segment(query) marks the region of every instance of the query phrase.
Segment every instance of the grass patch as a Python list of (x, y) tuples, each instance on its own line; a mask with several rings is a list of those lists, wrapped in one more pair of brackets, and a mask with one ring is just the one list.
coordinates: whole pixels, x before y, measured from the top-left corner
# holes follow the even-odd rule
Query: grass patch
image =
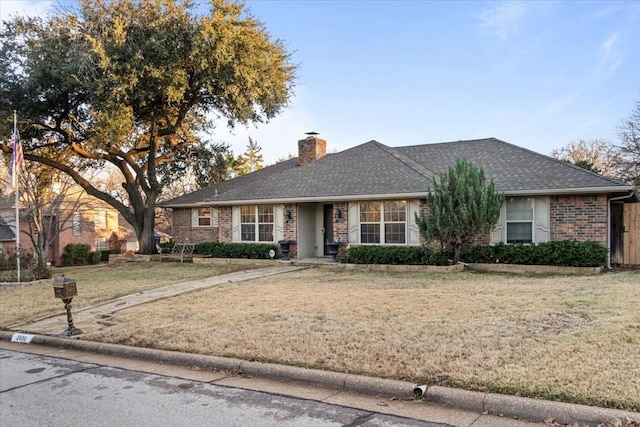
[[(73, 298), (73, 308), (77, 309), (130, 294), (182, 282), (204, 278), (236, 271), (259, 267), (246, 261), (235, 264), (216, 265), (176, 263), (147, 263), (103, 264), (91, 266), (54, 268), (53, 279), (59, 278), (62, 274), (77, 281), (78, 296)], [(0, 286), (0, 328), (5, 328), (18, 323), (25, 322), (64, 311), (64, 306), (59, 299), (54, 298), (53, 286), (49, 281), (38, 285), (25, 284), (14, 287)]]
[(119, 311), (114, 318), (116, 325), (98, 333), (83, 335), (83, 339), (279, 363), (404, 380), (432, 385), (442, 385), (640, 411), (640, 273), (628, 272), (578, 277), (533, 277), (468, 273), (446, 274), (362, 272), (310, 269), (239, 283), (232, 283)]

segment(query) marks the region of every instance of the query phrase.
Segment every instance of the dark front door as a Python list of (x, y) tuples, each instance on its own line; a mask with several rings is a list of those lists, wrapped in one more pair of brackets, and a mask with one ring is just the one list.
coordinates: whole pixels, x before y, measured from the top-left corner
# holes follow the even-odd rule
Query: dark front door
[(324, 251), (323, 253), (325, 256), (328, 255), (328, 251), (326, 243), (333, 241), (333, 204), (325, 204), (323, 207), (323, 219), (324, 241)]
[(625, 229), (623, 221), (623, 209), (624, 205), (621, 203), (611, 203), (610, 220), (611, 220), (610, 229), (610, 258), (611, 264), (623, 264), (624, 260), (624, 235)]

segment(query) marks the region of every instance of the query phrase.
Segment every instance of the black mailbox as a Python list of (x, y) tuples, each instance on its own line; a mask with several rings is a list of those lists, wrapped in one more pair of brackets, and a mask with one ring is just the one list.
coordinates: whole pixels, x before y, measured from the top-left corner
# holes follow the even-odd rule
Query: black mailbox
[(54, 289), (54, 294), (56, 298), (65, 299), (70, 299), (77, 295), (77, 289), (75, 280), (69, 278), (65, 278), (64, 275), (62, 277), (54, 281), (53, 285)]

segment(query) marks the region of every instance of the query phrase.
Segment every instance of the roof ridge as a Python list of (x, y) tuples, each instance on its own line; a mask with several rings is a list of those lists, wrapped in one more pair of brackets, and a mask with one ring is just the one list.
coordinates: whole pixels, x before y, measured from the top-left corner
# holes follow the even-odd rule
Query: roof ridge
[(375, 141), (369, 141), (379, 145), (379, 147), (402, 163), (409, 167), (419, 174), (431, 180), (436, 174), (434, 172), (410, 158), (401, 153), (396, 149), (385, 145), (379, 142), (374, 140)]

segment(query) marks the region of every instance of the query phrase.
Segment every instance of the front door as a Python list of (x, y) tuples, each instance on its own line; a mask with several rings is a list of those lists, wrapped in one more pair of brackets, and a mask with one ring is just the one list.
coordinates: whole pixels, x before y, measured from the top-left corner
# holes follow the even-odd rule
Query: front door
[(325, 204), (323, 207), (323, 216), (324, 246), (324, 250), (323, 254), (326, 256), (328, 255), (328, 251), (326, 243), (333, 241), (333, 204)]

